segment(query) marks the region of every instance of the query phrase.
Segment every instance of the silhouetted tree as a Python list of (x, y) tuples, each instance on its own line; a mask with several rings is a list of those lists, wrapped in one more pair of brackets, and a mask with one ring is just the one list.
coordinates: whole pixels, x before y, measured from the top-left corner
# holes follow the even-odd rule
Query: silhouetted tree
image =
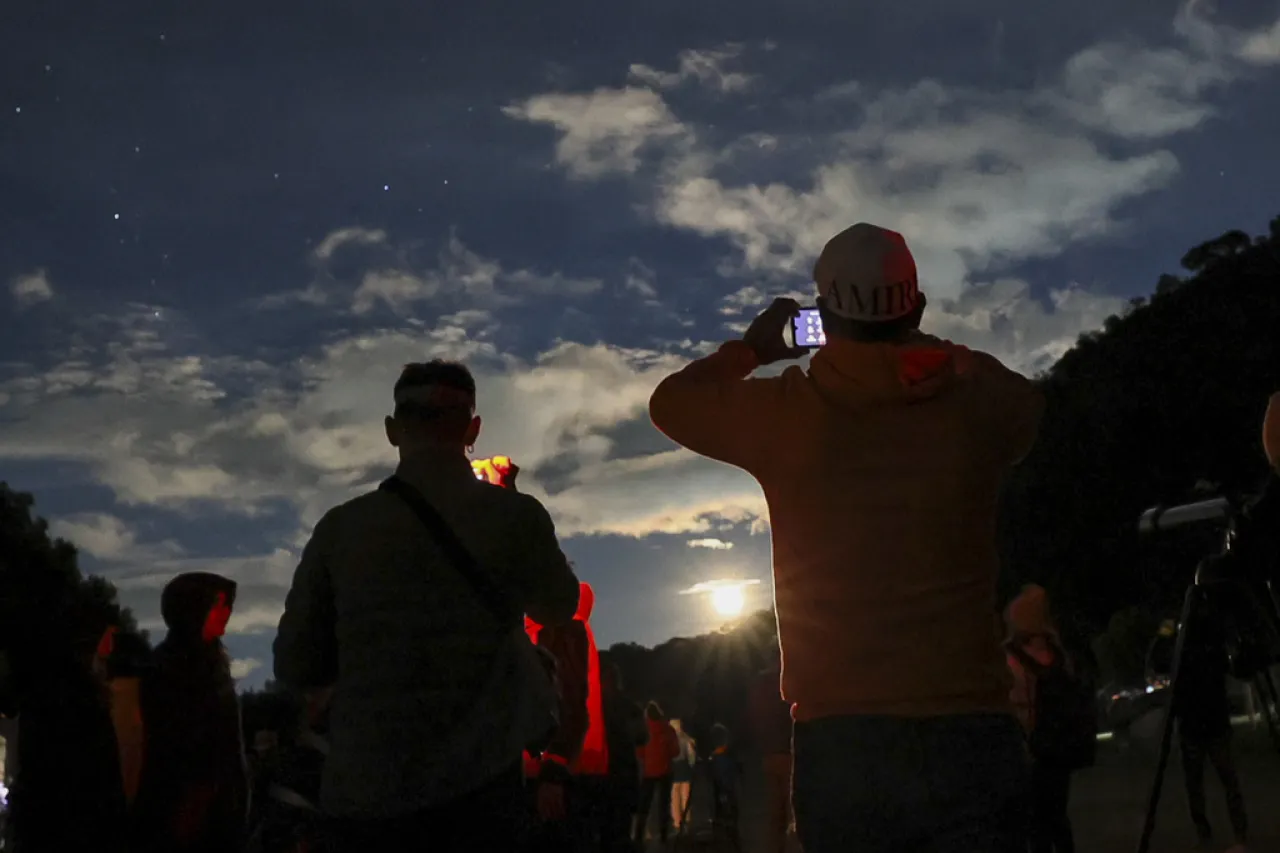
[(24, 680), (37, 674), (24, 667), (23, 661), (31, 661), (34, 668), (42, 647), (57, 643), (76, 627), (66, 624), (61, 614), (90, 611), (103, 616), (124, 631), (136, 632), (137, 625), (130, 611), (120, 605), (114, 585), (102, 578), (82, 576), (73, 544), (50, 536), (46, 521), (33, 513), (34, 500), (31, 495), (11, 489), (7, 483), (0, 482), (0, 650), (7, 658), (6, 666), (10, 677), (0, 689), (7, 697), (0, 702), (12, 710), (13, 691), (21, 689)]

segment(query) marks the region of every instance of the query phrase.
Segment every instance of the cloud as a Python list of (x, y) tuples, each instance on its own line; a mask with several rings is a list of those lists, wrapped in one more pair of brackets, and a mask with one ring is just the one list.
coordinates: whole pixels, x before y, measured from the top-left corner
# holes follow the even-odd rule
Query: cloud
[(230, 668), (232, 678), (237, 680), (244, 679), (252, 673), (259, 669), (264, 665), (262, 661), (255, 658), (238, 658), (231, 661)]
[[(583, 179), (635, 173), (641, 164), (634, 156), (600, 157), (583, 139), (608, 139), (610, 151), (653, 150), (653, 180), (635, 184), (656, 223), (719, 241), (727, 250), (718, 271), (736, 284), (719, 305), (730, 329), (740, 330), (747, 315), (775, 296), (795, 294), (795, 279), (809, 277), (812, 263), (826, 239), (856, 221), (872, 221), (905, 233), (916, 255), (923, 286), (933, 299), (931, 326), (993, 347), (1023, 369), (1038, 369), (1124, 304), (1119, 298), (1066, 283), (1042, 297), (1009, 276), (1016, 264), (1053, 257), (1080, 243), (1117, 240), (1129, 226), (1122, 214), (1128, 203), (1167, 187), (1179, 174), (1179, 162), (1163, 143), (1213, 118), (1212, 94), (1267, 58), (1276, 29), (1247, 33), (1216, 26), (1187, 7), (1175, 22), (1181, 44), (1158, 48), (1122, 42), (1106, 42), (1075, 53), (1057, 74), (1035, 88), (988, 91), (926, 79), (913, 85), (880, 86), (869, 80), (835, 81), (818, 87), (809, 102), (796, 98), (776, 127), (802, 127), (787, 134), (764, 124), (731, 133), (678, 114), (655, 89), (597, 89), (589, 95), (544, 92), (507, 111), (508, 116), (557, 128), (557, 160), (570, 177)], [(632, 77), (666, 89), (694, 73), (633, 71)], [(618, 105), (642, 101), (653, 122), (636, 122)], [(738, 125), (766, 121), (753, 106)], [(789, 175), (772, 181), (753, 176), (772, 173)]]
[(1256, 30), (1245, 30), (1213, 22), (1210, 18), (1213, 4), (1207, 0), (1189, 0), (1181, 9), (1175, 21), (1175, 30), (1204, 53), (1212, 56), (1219, 62), (1235, 61), (1249, 66), (1262, 67), (1280, 64), (1280, 19), (1267, 27)]
[(641, 153), (657, 142), (669, 143), (686, 137), (688, 130), (675, 116), (660, 95), (648, 88), (629, 87), (622, 89), (601, 89), (583, 94), (537, 96), (504, 108), (503, 112), (511, 118), (555, 127), (561, 133), (555, 149), (557, 163), (569, 170), (572, 176), (585, 179), (599, 178), (614, 172), (635, 173), (642, 165)]
[(728, 588), (739, 588), (761, 584), (758, 579), (717, 579), (709, 581), (700, 582), (686, 589), (680, 591), (680, 595), (694, 595), (712, 593), (718, 590)]
[(741, 92), (751, 85), (756, 76), (739, 72), (728, 72), (722, 67), (726, 62), (740, 56), (745, 48), (742, 44), (730, 44), (714, 50), (685, 50), (678, 56), (678, 69), (672, 72), (665, 72), (643, 64), (632, 64), (629, 70), (629, 79), (652, 87), (666, 89), (676, 88), (690, 82), (696, 82), (709, 89), (723, 93)]
[(385, 244), (387, 237), (386, 231), (380, 229), (376, 230), (353, 226), (339, 229), (328, 234), (313, 251), (313, 256), (317, 261), (324, 262), (329, 260), (342, 248), (346, 246), (373, 246)]
[(124, 563), (147, 562), (158, 559), (168, 559), (180, 556), (183, 552), (179, 544), (170, 540), (153, 543), (139, 543), (136, 532), (120, 518), (106, 513), (84, 513), (53, 519), (50, 523), (51, 533), (72, 543), (80, 551), (102, 561), (110, 563)]
[(51, 282), (45, 270), (40, 269), (33, 272), (17, 276), (10, 283), (10, 293), (20, 307), (26, 307), (51, 300), (54, 296), (54, 290)]
[(686, 541), (686, 545), (691, 548), (715, 550), (729, 550), (733, 548), (733, 543), (714, 538), (704, 538)]
[[(527, 269), (507, 270), (498, 261), (483, 257), (469, 249), (453, 231), (439, 250), (432, 265), (418, 263), (409, 247), (394, 244), (383, 230), (372, 231), (358, 227), (344, 227), (330, 232), (312, 252), (311, 259), (318, 275), (306, 288), (255, 298), (253, 308), (276, 309), (300, 304), (347, 306), (357, 316), (368, 315), (383, 307), (404, 317), (428, 301), (445, 313), (462, 307), (495, 309), (517, 305), (532, 297), (585, 297), (602, 291), (604, 283), (599, 279), (569, 277), (560, 272), (542, 273)], [(353, 265), (344, 251), (360, 250), (361, 254)]]

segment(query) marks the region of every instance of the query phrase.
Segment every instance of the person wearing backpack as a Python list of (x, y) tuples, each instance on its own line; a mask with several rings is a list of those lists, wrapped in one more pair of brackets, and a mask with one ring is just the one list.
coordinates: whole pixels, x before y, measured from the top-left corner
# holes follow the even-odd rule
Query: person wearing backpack
[(1067, 654), (1051, 616), (1047, 592), (1041, 587), (1029, 584), (1005, 611), (1010, 634), (1006, 645), (1009, 667), (1015, 683), (1010, 696), (1027, 737), (1032, 770), (1029, 804), (1031, 853), (1075, 853), (1074, 838), (1068, 812), (1072, 773), (1093, 764), (1096, 752), (1097, 725), (1092, 693)]

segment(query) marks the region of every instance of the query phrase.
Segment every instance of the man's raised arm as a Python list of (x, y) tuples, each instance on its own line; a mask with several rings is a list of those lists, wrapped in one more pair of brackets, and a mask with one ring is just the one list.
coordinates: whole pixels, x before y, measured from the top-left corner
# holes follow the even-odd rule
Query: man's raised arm
[(655, 426), (676, 443), (703, 456), (743, 467), (762, 450), (768, 425), (781, 414), (781, 381), (776, 379), (747, 380), (756, 367), (803, 354), (804, 349), (786, 346), (782, 332), (800, 307), (792, 300), (781, 299), (776, 301), (753, 322), (742, 340), (726, 342), (715, 352), (690, 364), (661, 382), (650, 399), (650, 416)]

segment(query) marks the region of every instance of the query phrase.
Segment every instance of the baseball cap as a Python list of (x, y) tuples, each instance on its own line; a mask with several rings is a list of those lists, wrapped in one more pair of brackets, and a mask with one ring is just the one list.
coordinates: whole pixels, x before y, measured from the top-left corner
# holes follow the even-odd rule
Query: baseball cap
[(827, 242), (814, 266), (814, 278), (827, 310), (835, 315), (859, 322), (888, 322), (911, 314), (921, 302), (915, 260), (901, 234), (867, 223), (858, 223), (841, 232)]

